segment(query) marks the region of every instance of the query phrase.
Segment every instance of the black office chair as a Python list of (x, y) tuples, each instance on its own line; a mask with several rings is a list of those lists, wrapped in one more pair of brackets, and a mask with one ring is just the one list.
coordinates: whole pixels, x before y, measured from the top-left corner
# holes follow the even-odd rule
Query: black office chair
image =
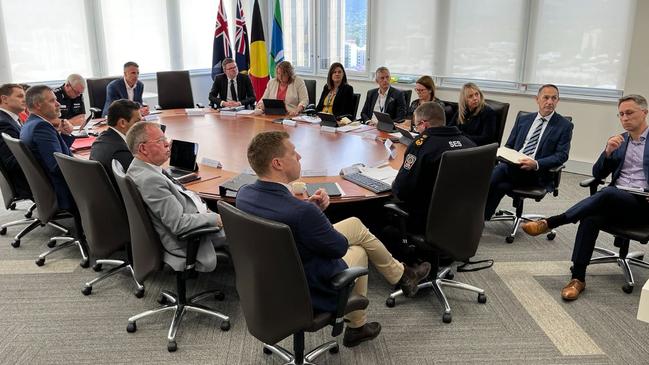
[(410, 104), (412, 95), (412, 90), (410, 89), (408, 90), (402, 90), (403, 94), (404, 93), (405, 102), (406, 110)]
[(102, 115), (104, 106), (106, 101), (106, 88), (108, 84), (114, 80), (121, 78), (119, 77), (107, 77), (103, 78), (91, 78), (87, 79), (87, 85), (88, 95), (90, 107), (99, 109), (99, 112), (95, 114), (98, 117)]
[[(41, 226), (57, 220), (74, 217), (70, 212), (59, 209), (55, 191), (48, 177), (40, 164), (35, 158), (29, 148), (19, 140), (11, 137), (3, 133), (2, 136), (10, 150), (14, 155), (25, 175), (31, 190), (37, 207), (36, 214)], [(35, 263), (39, 266), (44, 265), (47, 256), (61, 249), (71, 246), (77, 246), (81, 254), (82, 258), (80, 266), (86, 268), (89, 266), (88, 256), (85, 251), (84, 244), (79, 239), (69, 236), (57, 236), (51, 238), (47, 244), (50, 250), (40, 254)], [(77, 233), (81, 232), (81, 227), (77, 227)]]
[(194, 108), (194, 101), (192, 91), (189, 71), (165, 71), (165, 72), (156, 72), (158, 97), (158, 104), (161, 110), (162, 109)]
[(443, 101), (444, 105), (445, 114), (446, 120), (446, 124), (449, 124), (452, 119), (458, 111), (458, 104), (457, 102), (447, 101)]
[[(135, 280), (132, 265), (129, 228), (125, 210), (120, 196), (116, 191), (101, 163), (94, 161), (74, 158), (60, 153), (54, 153), (55, 158), (77, 204), (81, 218), (83, 228), (89, 247), (89, 253), (95, 260), (94, 271), (101, 271), (103, 264), (115, 266), (84, 285), (82, 291), (83, 295), (91, 295), (93, 285), (123, 270), (128, 270), (136, 285), (135, 297), (141, 298), (144, 294), (144, 287)], [(124, 260), (109, 259), (113, 254), (125, 250), (128, 257)]]
[(506, 103), (488, 99), (485, 99), (485, 103), (493, 109), (496, 114), (497, 118), (498, 128), (497, 139), (496, 141), (500, 147), (502, 143), (502, 139), (507, 119), (508, 112), (510, 105), (509, 103)]
[[(601, 230), (614, 236), (614, 246), (620, 248), (618, 253), (602, 247), (595, 247), (593, 251), (603, 255), (603, 256), (591, 258), (590, 264), (613, 263), (617, 263), (622, 270), (626, 281), (622, 288), (625, 293), (632, 293), (635, 285), (633, 274), (630, 265), (638, 266), (649, 270), (649, 262), (644, 261), (645, 252), (629, 252), (630, 241), (633, 240), (645, 245), (649, 242), (649, 225), (632, 225), (634, 224), (623, 225), (615, 223), (602, 222)], [(580, 186), (590, 188), (590, 195), (594, 195), (597, 191), (599, 185), (604, 184), (604, 181), (596, 178), (591, 178), (580, 182)]]
[(350, 119), (355, 120), (357, 119), (357, 114), (360, 102), (361, 94), (359, 93), (355, 93), (353, 94), (354, 98), (354, 107), (353, 118)]
[[(220, 329), (227, 332), (230, 328), (230, 321), (228, 316), (197, 303), (212, 296), (220, 301), (225, 298), (224, 294), (217, 290), (202, 292), (188, 298), (186, 294), (186, 281), (193, 274), (199, 242), (202, 236), (220, 231), (215, 227), (206, 227), (193, 230), (178, 236), (179, 241), (187, 241), (187, 253), (185, 270), (176, 272), (176, 286), (177, 294), (164, 290), (160, 294), (158, 301), (162, 306), (156, 309), (146, 311), (128, 318), (127, 332), (132, 333), (137, 331), (137, 320), (158, 313), (170, 311), (174, 312), (167, 336), (168, 341), (167, 348), (170, 353), (177, 350), (176, 336), (177, 330), (186, 312), (193, 312), (207, 315), (221, 319)], [(123, 172), (121, 164), (113, 159), (112, 167), (114, 175), (125, 205), (129, 224), (132, 247), (133, 268), (136, 281), (142, 283), (151, 274), (162, 269), (163, 246), (153, 226), (145, 204), (133, 180)], [(218, 261), (226, 260), (229, 256), (226, 252), (217, 250)]]
[(304, 79), (305, 87), (306, 85), (309, 100), (309, 104), (315, 104), (317, 103), (316, 96), (316, 80)]
[[(546, 218), (545, 215), (537, 214), (523, 214), (524, 204), (524, 199), (532, 199), (539, 202), (549, 193), (556, 197), (559, 193), (559, 187), (561, 179), (561, 172), (566, 166), (563, 165), (547, 170), (553, 181), (554, 190), (548, 192), (544, 186), (519, 187), (514, 189), (508, 194), (512, 199), (512, 205), (515, 210), (514, 212), (507, 210), (498, 210), (489, 221), (513, 221), (512, 228), (509, 235), (504, 239), (508, 243), (513, 243), (520, 224), (526, 221), (532, 221)], [(556, 231), (552, 230), (545, 235), (548, 240), (553, 240), (556, 236)], [(530, 112), (518, 111), (517, 119)], [(563, 116), (571, 122), (573, 117), (568, 116)]]
[[(442, 156), (429, 207), (425, 235), (404, 232), (408, 213), (395, 204), (384, 205), (390, 212), (401, 220), (403, 242), (412, 249), (425, 254), (430, 259), (437, 274), (431, 281), (420, 283), (419, 288), (432, 288), (437, 297), (444, 306), (443, 322), (448, 323), (452, 321), (451, 309), (443, 289), (446, 286), (478, 293), (478, 303), (486, 303), (486, 296), (484, 290), (467, 284), (452, 280), (453, 276), (450, 265), (454, 261), (466, 262), (476, 254), (484, 226), (484, 211), (498, 144), (493, 144), (466, 149), (445, 152)], [(403, 294), (403, 290), (397, 290), (387, 298), (386, 305), (392, 308), (395, 304), (395, 299)], [(444, 263), (440, 263), (440, 258), (444, 258)]]
[[(273, 353), (281, 357), (284, 362), (294, 364), (311, 364), (314, 359), (328, 350), (333, 353), (338, 352), (339, 347), (336, 341), (329, 341), (304, 355), (304, 333), (317, 331), (328, 325), (333, 325), (332, 336), (338, 336), (343, 330), (343, 316), (351, 311), (365, 309), (369, 303), (366, 297), (350, 295), (355, 279), (368, 273), (367, 268), (355, 267), (349, 268), (331, 278), (333, 287), (340, 290), (337, 313), (314, 313), (306, 279), (300, 258), (290, 229), (287, 225), (250, 215), (222, 201), (218, 201), (218, 208), (223, 220), (236, 273), (236, 285), (249, 332), (255, 337), (264, 343), (264, 352), (268, 354)], [(293, 334), (294, 354), (275, 344)]]

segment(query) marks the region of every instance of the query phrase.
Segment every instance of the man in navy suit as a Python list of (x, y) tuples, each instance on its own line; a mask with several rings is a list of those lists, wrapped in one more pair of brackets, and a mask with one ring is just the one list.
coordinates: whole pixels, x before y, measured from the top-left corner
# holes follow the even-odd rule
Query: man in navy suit
[(649, 184), (649, 145), (646, 141), (649, 128), (647, 121), (648, 107), (646, 99), (639, 95), (627, 95), (618, 100), (618, 114), (622, 127), (626, 132), (610, 137), (604, 150), (593, 167), (593, 177), (603, 180), (612, 173), (612, 180), (609, 186), (569, 208), (565, 213), (542, 220), (526, 223), (522, 227), (528, 234), (539, 235), (563, 224), (580, 222), (577, 232), (572, 255), (573, 268), (571, 281), (563, 288), (561, 295), (564, 300), (575, 300), (585, 288), (585, 273), (593, 252), (601, 223), (647, 224), (649, 220), (649, 203), (646, 197), (630, 193), (625, 187), (648, 192)]
[(406, 116), (406, 107), (405, 96), (403, 92), (390, 86), (390, 72), (388, 68), (384, 67), (378, 67), (375, 73), (375, 80), (379, 87), (368, 91), (361, 113), (361, 117), (363, 121), (367, 121), (371, 124), (376, 124), (376, 119), (373, 112), (376, 111), (389, 114), (394, 121), (400, 121)]
[(60, 120), (60, 106), (52, 89), (44, 85), (36, 85), (29, 88), (26, 93), (26, 104), (30, 111), (30, 115), (21, 130), (20, 139), (32, 152), (35, 158), (41, 165), (52, 183), (57, 196), (59, 209), (77, 211), (73, 199), (64, 178), (54, 157), (55, 151), (71, 156), (70, 148), (75, 138), (71, 135), (73, 128), (69, 122)]
[(98, 161), (103, 165), (114, 186), (116, 185), (112, 171), (112, 160), (114, 159), (119, 161), (125, 171), (127, 171), (133, 159), (133, 155), (129, 149), (126, 142), (126, 134), (133, 125), (142, 119), (140, 114), (139, 105), (127, 99), (121, 99), (112, 103), (108, 110), (107, 122), (108, 128), (100, 134), (91, 146), (90, 159)]
[(103, 116), (107, 116), (108, 109), (113, 102), (120, 99), (127, 99), (138, 103), (141, 107), (140, 113), (144, 116), (149, 115), (149, 109), (147, 106), (143, 106), (143, 92), (144, 86), (142, 82), (138, 80), (139, 76), (139, 66), (136, 62), (129, 61), (123, 65), (124, 75), (123, 79), (118, 79), (109, 83), (106, 88), (106, 99), (103, 111)]
[[(19, 114), (25, 110), (26, 106), (24, 89), (18, 84), (5, 84), (0, 87), (0, 133), (5, 133), (14, 138), (19, 138), (22, 126), (19, 120)], [(0, 138), (0, 160), (13, 186), (18, 197), (23, 198), (27, 198), (31, 197), (31, 192), (23, 172), (15, 158), (2, 138)]]
[(491, 183), (485, 209), (485, 220), (489, 220), (503, 197), (517, 187), (534, 186), (543, 186), (549, 191), (554, 190), (554, 183), (548, 170), (560, 166), (566, 162), (568, 158), (572, 136), (573, 124), (554, 110), (559, 102), (559, 90), (555, 85), (547, 84), (539, 88), (536, 99), (540, 112), (523, 115), (517, 119), (505, 146), (520, 152), (528, 156), (519, 160), (517, 165), (502, 163), (496, 166), (492, 174)]
[[(302, 262), (309, 287), (314, 310), (321, 312), (335, 311), (337, 294), (331, 283), (331, 277), (348, 267), (367, 266), (370, 261), (391, 285), (399, 284), (406, 295), (411, 296), (417, 292), (417, 284), (429, 274), (431, 266), (428, 262), (410, 268), (395, 260), (384, 246), (362, 223), (358, 218), (349, 218), (333, 225), (329, 221), (323, 212), (329, 204), (329, 197), (324, 189), (320, 189), (306, 201), (295, 197), (288, 184), (300, 177), (300, 157), (286, 132), (273, 131), (260, 133), (250, 143), (247, 154), (249, 163), (260, 179), (256, 183), (242, 187), (237, 194), (236, 204), (239, 209), (257, 216), (287, 224), (292, 231)], [(378, 322), (367, 322), (366, 311), (353, 311), (346, 317), (349, 321), (342, 341), (345, 346), (352, 347), (377, 336), (381, 328)], [(353, 292), (367, 297), (367, 276), (357, 279)]]
[(245, 106), (247, 108), (254, 107), (256, 100), (252, 84), (248, 76), (243, 74), (239, 73), (237, 65), (234, 59), (230, 58), (225, 58), (222, 63), (223, 74), (217, 76), (214, 80), (209, 96), (210, 103), (216, 108)]

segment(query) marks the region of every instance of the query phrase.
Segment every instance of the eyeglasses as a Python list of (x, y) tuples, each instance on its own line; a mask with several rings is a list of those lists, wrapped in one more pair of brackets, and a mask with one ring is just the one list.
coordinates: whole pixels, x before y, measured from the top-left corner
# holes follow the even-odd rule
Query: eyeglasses
[(142, 141), (143, 145), (145, 143), (167, 143), (168, 141), (167, 137), (165, 136), (163, 136), (157, 139), (143, 142)]
[(232, 66), (234, 67), (229, 67), (224, 70), (229, 71), (230, 71), (238, 69), (237, 68), (237, 66)]
[[(631, 110), (629, 111), (623, 111), (616, 114), (619, 118), (623, 118), (626, 114), (627, 117), (631, 117), (634, 114), (640, 110)], [(646, 109), (641, 109), (644, 110)]]
[(423, 88), (417, 88), (413, 89), (418, 93), (421, 93), (426, 91), (429, 89)]

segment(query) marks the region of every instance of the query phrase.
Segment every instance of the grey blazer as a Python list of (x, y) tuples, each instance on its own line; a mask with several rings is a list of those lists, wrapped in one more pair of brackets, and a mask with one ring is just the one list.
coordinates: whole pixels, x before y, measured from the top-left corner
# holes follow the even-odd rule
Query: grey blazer
[[(165, 250), (163, 260), (175, 270), (180, 271), (184, 270), (186, 258), (187, 242), (178, 240), (176, 236), (196, 228), (216, 225), (218, 213), (199, 213), (194, 201), (178, 189), (174, 183), (152, 166), (136, 158), (134, 158), (126, 174), (131, 177), (136, 184), (141, 195), (148, 208), (155, 230), (159, 235)], [(196, 270), (206, 272), (213, 271), (216, 266), (216, 254), (211, 240), (218, 240), (217, 236), (203, 238), (198, 249), (196, 264)]]

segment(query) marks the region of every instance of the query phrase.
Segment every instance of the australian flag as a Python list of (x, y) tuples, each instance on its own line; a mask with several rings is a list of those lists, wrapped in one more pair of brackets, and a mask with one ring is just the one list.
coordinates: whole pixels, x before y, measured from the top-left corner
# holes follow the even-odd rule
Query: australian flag
[(222, 0), (219, 6), (219, 10), (217, 16), (213, 45), (213, 49), (212, 70), (211, 75), (213, 80), (218, 75), (223, 73), (221, 62), (226, 58), (232, 57), (230, 40), (229, 39), (227, 19), (224, 10)]
[(241, 0), (238, 0), (236, 9), (235, 32), (235, 58), (239, 71), (243, 73), (248, 73), (250, 62), (250, 52), (246, 22), (245, 16), (243, 10), (241, 3)]

